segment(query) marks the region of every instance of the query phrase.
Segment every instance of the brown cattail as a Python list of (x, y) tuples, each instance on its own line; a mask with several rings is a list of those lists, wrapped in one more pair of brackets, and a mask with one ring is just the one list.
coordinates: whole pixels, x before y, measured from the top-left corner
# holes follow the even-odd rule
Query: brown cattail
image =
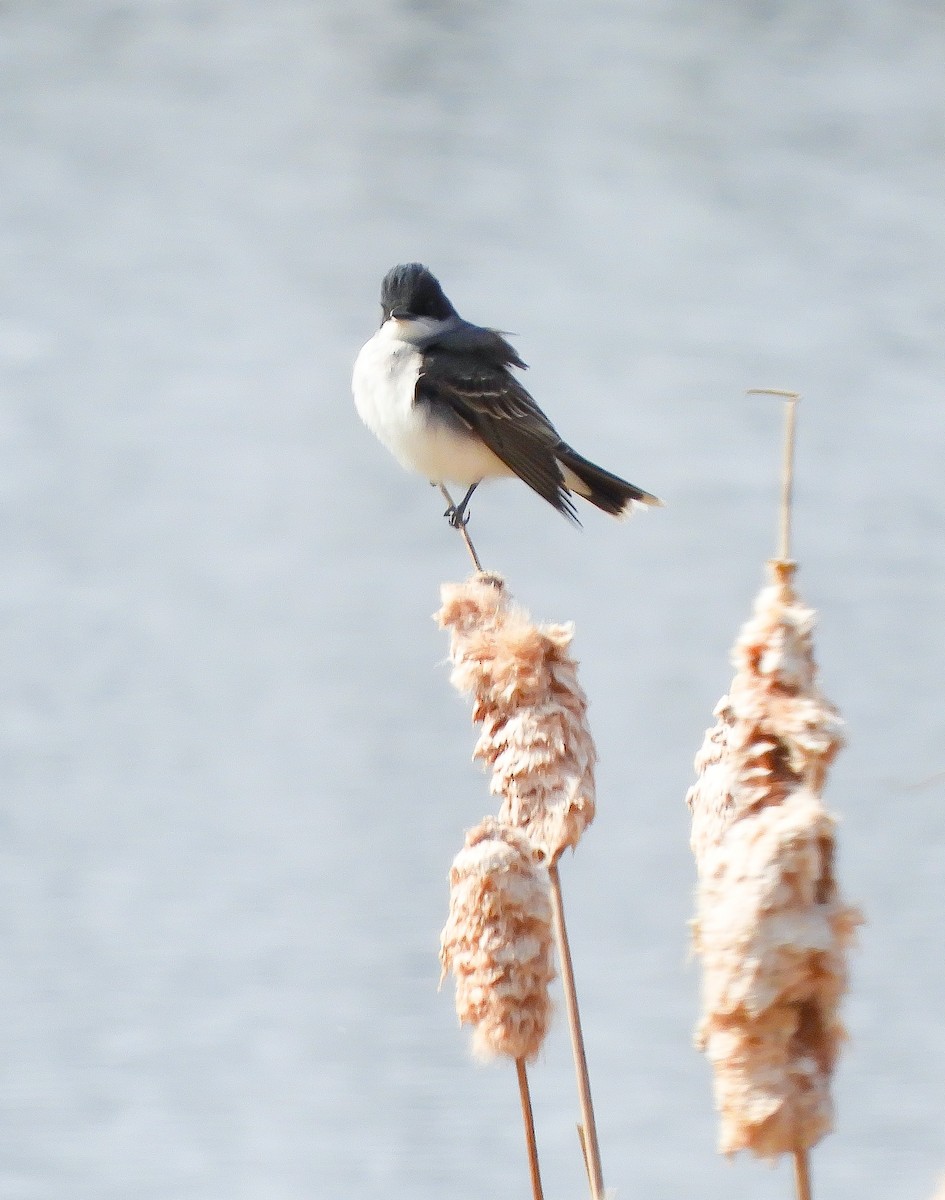
[(692, 815), (692, 845), (699, 873), (698, 914), (693, 924), (695, 948), (703, 960), (703, 1014), (696, 1039), (714, 1065), (716, 1102), (721, 1114), (720, 1150), (728, 1154), (745, 1148), (762, 1157), (807, 1150), (833, 1127), (830, 1080), (844, 1035), (837, 1008), (848, 983), (845, 955), (862, 916), (840, 900), (834, 872), (835, 822), (819, 800), (827, 769), (842, 744), (842, 719), (817, 688), (812, 639), (815, 613), (800, 602), (792, 588), (793, 563), (775, 561), (770, 584), (758, 595), (753, 618), (743, 629), (732, 654), (736, 672), (728, 695), (716, 706), (717, 725), (708, 731), (695, 765), (700, 774), (687, 799)]
[(554, 862), (567, 846), (575, 847), (595, 811), (594, 768), (597, 754), (586, 720), (587, 699), (577, 680), (577, 664), (567, 651), (573, 636), (572, 624), (536, 625), (523, 609), (511, 603), (500, 577), (480, 574), (461, 584), (444, 585), (438, 622), (451, 631), (452, 682), (458, 689), (474, 695), (473, 719), (482, 723), (482, 732), (473, 754), (492, 767), (491, 791), (502, 798), (499, 820), (523, 829), (549, 862)]
[(450, 874), (450, 915), (441, 936), (440, 958), (444, 975), (452, 970), (456, 981), (456, 1010), (461, 1023), (476, 1026), (472, 1045), (477, 1056), (486, 1058), (502, 1054), (521, 1061), (533, 1059), (541, 1047), (550, 1019), (549, 985), (554, 976), (552, 953), (553, 941), (547, 871), (536, 859), (536, 852), (524, 834), (489, 817), (466, 835), (465, 846), (455, 858)]
[(818, 689), (812, 637), (816, 614), (798, 600), (791, 586), (792, 565), (776, 561), (771, 565), (772, 579), (756, 598), (754, 617), (743, 628), (733, 650), (734, 677), (728, 695), (722, 697), (713, 714), (719, 721), (708, 732), (694, 763), (699, 777), (686, 799), (692, 814), (691, 846), (698, 862), (708, 846), (720, 840), (730, 824), (753, 808), (772, 804), (802, 782), (818, 793), (823, 787), (828, 766), (843, 745), (843, 720)]

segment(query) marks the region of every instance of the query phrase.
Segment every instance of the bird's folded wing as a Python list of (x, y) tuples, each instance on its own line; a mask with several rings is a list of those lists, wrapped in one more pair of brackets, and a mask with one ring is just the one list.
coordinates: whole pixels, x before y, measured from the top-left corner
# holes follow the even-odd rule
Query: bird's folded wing
[(554, 451), (562, 441), (548, 419), (529, 394), (504, 367), (490, 365), (474, 355), (438, 352), (434, 349), (426, 352), (416, 389), (416, 400), (444, 419), (453, 418), (473, 432), (521, 479), (555, 507), (574, 519), (576, 514)]

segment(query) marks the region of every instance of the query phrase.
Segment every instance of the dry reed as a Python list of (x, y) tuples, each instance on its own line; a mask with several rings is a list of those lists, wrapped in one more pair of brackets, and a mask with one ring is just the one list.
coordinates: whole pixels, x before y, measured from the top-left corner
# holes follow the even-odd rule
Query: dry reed
[(440, 593), (444, 603), (436, 617), (449, 634), (453, 685), (474, 695), (473, 719), (483, 726), (473, 755), (492, 767), (491, 791), (502, 800), (498, 819), (522, 830), (547, 864), (556, 941), (582, 1119), (579, 1134), (593, 1197), (602, 1200), (604, 1193), (600, 1151), (564, 909), (557, 861), (567, 846), (575, 847), (595, 815), (594, 767), (598, 757), (586, 718), (587, 700), (577, 678), (577, 663), (568, 652), (573, 635), (573, 625), (536, 625), (522, 608), (512, 604), (500, 576), (479, 572), (464, 583), (445, 584)]
[(703, 963), (702, 1014), (696, 1040), (713, 1064), (715, 1099), (721, 1117), (719, 1151), (730, 1154), (746, 1149), (765, 1159), (792, 1153), (798, 1197), (810, 1197), (808, 1150), (834, 1126), (830, 1082), (845, 1034), (838, 1009), (848, 981), (846, 955), (862, 915), (840, 898), (835, 872), (835, 822), (820, 799), (828, 767), (843, 744), (842, 719), (819, 689), (813, 650), (814, 612), (796, 596), (789, 546), (795, 395), (776, 392), (789, 400), (781, 515), (781, 552), (733, 649), (734, 678), (696, 759), (698, 779), (686, 798), (692, 814), (691, 843), (698, 867), (697, 915), (693, 923), (694, 946)]
[(451, 633), (452, 683), (474, 697), (473, 719), (483, 726), (473, 754), (492, 768), (490, 791), (502, 799), (499, 820), (522, 830), (548, 866), (558, 956), (576, 1072), (582, 1123), (579, 1130), (593, 1200), (604, 1200), (604, 1182), (557, 861), (567, 846), (574, 848), (595, 814), (594, 770), (597, 752), (586, 719), (587, 699), (577, 680), (577, 664), (569, 652), (574, 627), (569, 624), (536, 625), (524, 610), (511, 602), (501, 576), (480, 572), (462, 584), (443, 585), (438, 622)]

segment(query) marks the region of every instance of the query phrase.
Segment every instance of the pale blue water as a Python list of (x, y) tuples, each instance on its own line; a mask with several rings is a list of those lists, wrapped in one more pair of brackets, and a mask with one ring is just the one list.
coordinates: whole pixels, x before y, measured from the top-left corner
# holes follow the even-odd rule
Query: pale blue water
[[(475, 766), (467, 708), (448, 686), (444, 640), (431, 623), (440, 581), (467, 571), (434, 492), (396, 467), (357, 422), (348, 392), (351, 361), (376, 324), (379, 277), (395, 260), (428, 260), (464, 315), (516, 331), (533, 391), (571, 441), (669, 502), (623, 528), (589, 511), (581, 533), (513, 483), (482, 490), (472, 521), (484, 557), (540, 617), (573, 620), (601, 756), (599, 820), (564, 871), (607, 1180), (623, 1196), (758, 1200), (789, 1195), (788, 1171), (717, 1159), (708, 1066), (691, 1047), (699, 975), (686, 956), (693, 876), (684, 799), (694, 754), (729, 677), (727, 654), (773, 550), (780, 415), (775, 402), (744, 398), (747, 386), (802, 390), (795, 530), (802, 593), (819, 608), (822, 680), (851, 725), (827, 795), (842, 819), (842, 882), (868, 914), (847, 1011), (852, 1038), (837, 1080), (838, 1130), (814, 1155), (818, 1197), (928, 1197), (945, 1165), (943, 803), (945, 799), (943, 458), (945, 454), (945, 14), (923, 3), (461, 3), (9, 2), (0, 7), (0, 601), (3, 610), (0, 1045), (2, 1200), (165, 1200), (525, 1196), (527, 1186), (512, 1071), (472, 1065), (435, 961), (450, 859), (491, 801)], [(583, 1194), (563, 1016), (533, 1077), (548, 1197)]]

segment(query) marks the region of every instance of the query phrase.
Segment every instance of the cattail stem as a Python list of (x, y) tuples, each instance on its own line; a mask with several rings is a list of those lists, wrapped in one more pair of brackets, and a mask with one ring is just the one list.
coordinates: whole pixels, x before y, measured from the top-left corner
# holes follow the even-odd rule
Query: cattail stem
[[(481, 563), (470, 537), (464, 520), (456, 526), (462, 537), (475, 567), (477, 571), (482, 572), (483, 570)], [(441, 482), (439, 489), (449, 505), (449, 508), (455, 511), (455, 506), (449, 492), (445, 486)]]
[(782, 467), (782, 489), (780, 509), (780, 547), (779, 558), (783, 561), (789, 561), (791, 557), (791, 526), (793, 491), (793, 468), (796, 421), (797, 393), (787, 397), (785, 437)]
[(543, 1200), (543, 1193), (541, 1181), (532, 1107), (525, 1062), (524, 1058), (516, 1058), (516, 1066), (523, 1119), (533, 1200)]
[(748, 394), (778, 397), (786, 401), (786, 413), (781, 482), (781, 500), (779, 510), (779, 560), (783, 562), (790, 561), (792, 504), (793, 494), (793, 469), (796, 422), (796, 407), (801, 395), (795, 392), (778, 389), (750, 389)]
[(580, 1144), (589, 1186), (591, 1185), (591, 1173), (587, 1153), (586, 1141), (584, 1132), (584, 1128), (579, 1122), (576, 1126), (576, 1132)]
[(580, 1134), (593, 1200), (604, 1200), (604, 1187), (599, 1145), (590, 1087), (589, 1077), (569, 943), (565, 921), (557, 861), (549, 867), (550, 892), (555, 933), (558, 950), (560, 974), (564, 993), (577, 1079), (577, 1084), (582, 1120)]
[(812, 1200), (809, 1159), (809, 1154), (807, 1150), (794, 1150), (793, 1155), (795, 1188), (797, 1200)]

